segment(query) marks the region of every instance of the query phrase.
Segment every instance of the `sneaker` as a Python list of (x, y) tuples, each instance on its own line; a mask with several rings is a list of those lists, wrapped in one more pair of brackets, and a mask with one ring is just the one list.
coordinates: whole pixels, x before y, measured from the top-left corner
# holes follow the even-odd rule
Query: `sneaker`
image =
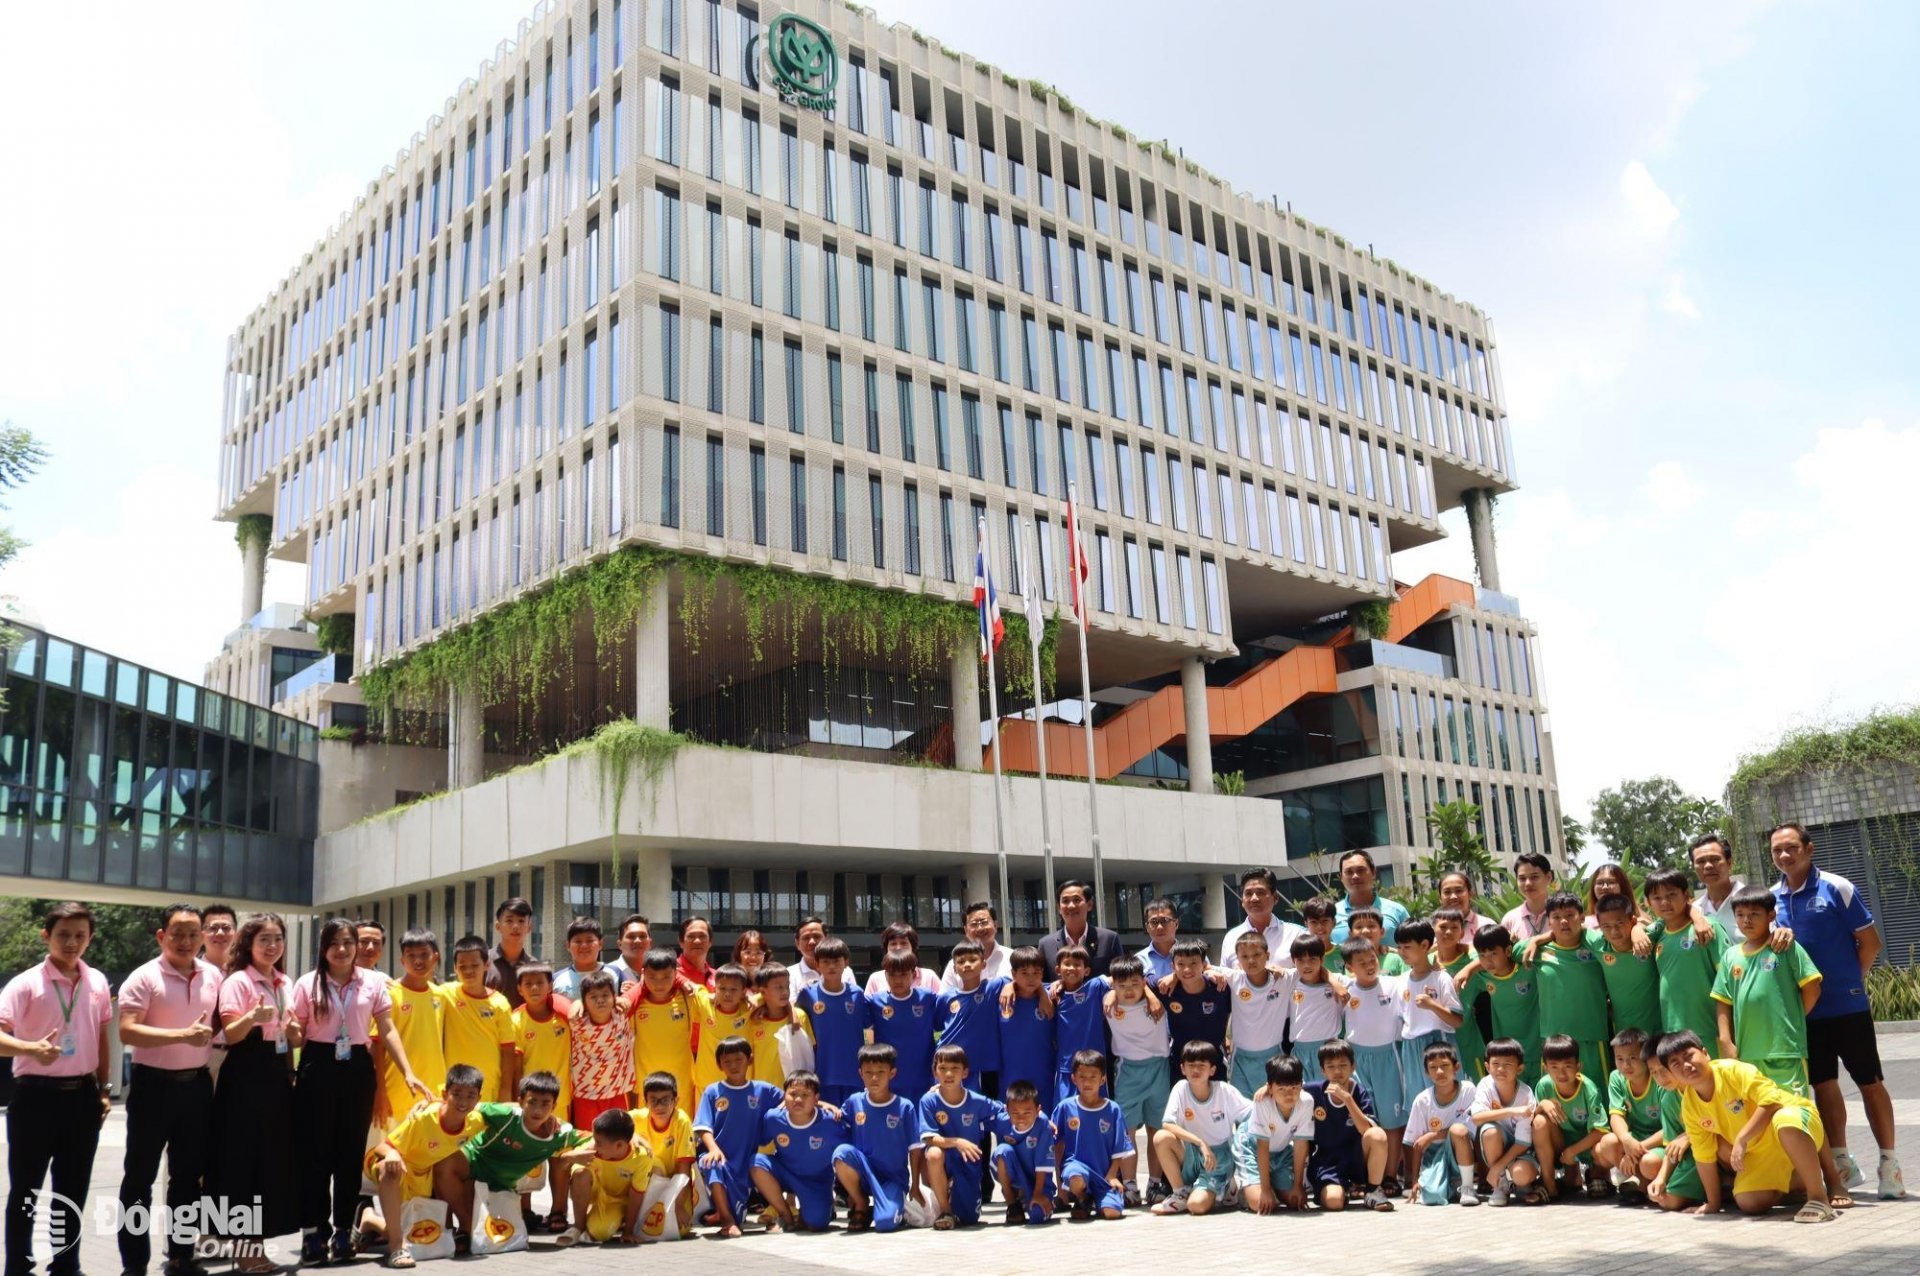
[(1151, 1212), (1156, 1215), (1166, 1216), (1185, 1213), (1190, 1199), (1191, 1188), (1184, 1185), (1171, 1191), (1163, 1200), (1152, 1207)]
[(1369, 1190), (1364, 1199), (1364, 1204), (1367, 1209), (1377, 1212), (1391, 1212), (1395, 1209), (1393, 1201), (1383, 1185), (1373, 1187)]
[(1878, 1198), (1885, 1200), (1899, 1199), (1905, 1195), (1904, 1179), (1901, 1168), (1895, 1155), (1891, 1152), (1883, 1151), (1879, 1159), (1878, 1170)]
[(1511, 1181), (1509, 1177), (1503, 1174), (1498, 1183), (1494, 1184), (1489, 1194), (1487, 1204), (1492, 1207), (1504, 1207), (1510, 1204)]
[(1864, 1186), (1866, 1181), (1865, 1175), (1849, 1150), (1845, 1148), (1834, 1148), (1834, 1158), (1837, 1166), (1843, 1176), (1845, 1187), (1856, 1188)]
[(1151, 1177), (1148, 1183), (1146, 1195), (1146, 1204), (1150, 1206), (1156, 1204), (1165, 1199), (1170, 1193), (1171, 1189), (1167, 1181), (1160, 1177)]
[(319, 1266), (327, 1263), (327, 1235), (320, 1231), (307, 1231), (302, 1237), (299, 1261), (302, 1266)]
[(1459, 1191), (1458, 1203), (1462, 1206), (1477, 1206), (1481, 1203), (1470, 1174), (1464, 1178)]
[(1007, 1201), (1003, 1224), (1007, 1226), (1021, 1226), (1027, 1222), (1028, 1203), (1022, 1198), (1015, 1196)]
[(1628, 1175), (1621, 1178), (1617, 1184), (1622, 1204), (1642, 1204), (1647, 1198), (1646, 1184), (1636, 1175)]
[(1125, 1207), (1129, 1209), (1137, 1209), (1142, 1207), (1142, 1200), (1139, 1186), (1137, 1180), (1129, 1179), (1124, 1186), (1123, 1195)]
[(330, 1262), (337, 1264), (351, 1263), (356, 1253), (353, 1234), (349, 1230), (340, 1229), (333, 1232), (328, 1249)]

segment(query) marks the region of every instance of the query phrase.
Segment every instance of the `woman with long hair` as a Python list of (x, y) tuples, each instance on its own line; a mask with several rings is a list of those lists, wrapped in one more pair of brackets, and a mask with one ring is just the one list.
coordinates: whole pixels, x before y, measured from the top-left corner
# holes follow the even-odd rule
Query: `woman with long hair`
[(321, 926), (314, 968), (295, 983), (289, 1005), (291, 1033), (304, 1042), (297, 1077), (300, 1147), (299, 1217), (303, 1233), (301, 1260), (304, 1264), (351, 1261), (354, 1252), (352, 1235), (366, 1135), (372, 1116), (376, 1078), (370, 1051), (370, 1026), (377, 1023), (387, 1054), (410, 1089), (425, 1098), (433, 1094), (413, 1073), (401, 1037), (394, 1029), (386, 977), (358, 966), (355, 922), (335, 917)]
[(297, 1226), (292, 1133), (293, 1079), (287, 1009), (291, 991), (284, 964), (286, 933), (284, 919), (272, 912), (249, 915), (230, 948), (217, 1009), (226, 1050), (212, 1105), (212, 1151), (204, 1179), (210, 1197), (259, 1204), (261, 1228), (258, 1236), (236, 1237), (236, 1269), (251, 1276), (277, 1270), (277, 1265), (258, 1248), (264, 1238), (292, 1232)]
[(739, 966), (748, 973), (750, 988), (754, 974), (772, 957), (770, 947), (762, 933), (756, 929), (749, 929), (742, 932), (736, 941), (731, 954), (731, 963)]

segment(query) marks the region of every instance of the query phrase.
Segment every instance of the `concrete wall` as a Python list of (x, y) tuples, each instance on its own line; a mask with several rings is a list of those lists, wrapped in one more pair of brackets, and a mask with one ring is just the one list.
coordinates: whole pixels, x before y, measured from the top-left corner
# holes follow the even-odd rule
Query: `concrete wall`
[[(378, 743), (356, 744), (345, 740), (319, 740), (319, 763), (323, 779), (318, 816), (318, 831), (323, 834), (343, 828), (366, 816), (394, 806), (402, 793), (438, 792), (447, 788), (448, 758), (446, 749)], [(515, 766), (519, 760), (501, 755), (487, 755), (488, 769)]]

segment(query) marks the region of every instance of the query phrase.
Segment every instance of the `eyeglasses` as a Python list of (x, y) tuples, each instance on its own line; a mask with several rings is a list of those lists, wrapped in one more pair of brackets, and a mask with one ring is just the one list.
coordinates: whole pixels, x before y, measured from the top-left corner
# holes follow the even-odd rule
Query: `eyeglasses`
[(202, 933), (206, 935), (226, 935), (234, 933), (235, 928), (229, 924), (210, 924), (202, 927)]
[(1147, 918), (1146, 924), (1153, 927), (1173, 925), (1176, 919), (1172, 917), (1163, 916)]

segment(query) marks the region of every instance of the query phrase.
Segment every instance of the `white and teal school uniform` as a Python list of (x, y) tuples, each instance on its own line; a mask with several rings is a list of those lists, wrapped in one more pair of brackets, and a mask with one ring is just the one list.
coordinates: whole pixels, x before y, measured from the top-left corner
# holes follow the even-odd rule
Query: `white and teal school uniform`
[(1183, 1141), (1184, 1155), (1182, 1178), (1187, 1186), (1223, 1196), (1231, 1183), (1235, 1162), (1232, 1148), (1233, 1130), (1251, 1114), (1253, 1104), (1235, 1086), (1215, 1080), (1209, 1085), (1206, 1099), (1196, 1097), (1189, 1083), (1184, 1079), (1173, 1086), (1162, 1116), (1162, 1125), (1177, 1127), (1198, 1137), (1214, 1154), (1214, 1169), (1205, 1169), (1205, 1158), (1199, 1147)]
[(1309, 1083), (1325, 1080), (1317, 1055), (1320, 1045), (1341, 1035), (1344, 1001), (1335, 990), (1330, 979), (1324, 975), (1319, 983), (1304, 983), (1297, 974), (1293, 976), (1290, 1016), (1292, 1053), (1302, 1064), (1304, 1081)]
[(1430, 1047), (1437, 1044), (1455, 1046), (1456, 1060), (1458, 1056), (1454, 1030), (1434, 1012), (1416, 1004), (1416, 999), (1423, 991), (1452, 1012), (1460, 1013), (1460, 1001), (1451, 976), (1439, 967), (1433, 967), (1426, 976), (1403, 975), (1402, 1020), (1400, 1048), (1402, 1073), (1408, 1089), (1420, 1089), (1425, 1077), (1424, 1053)]
[(1145, 1000), (1127, 1006), (1116, 1001), (1106, 1016), (1112, 1051), (1116, 1061), (1113, 1099), (1123, 1110), (1129, 1131), (1143, 1126), (1156, 1129), (1171, 1090), (1168, 1062), (1171, 1047), (1169, 1027), (1165, 1013), (1156, 1018), (1150, 1014)]
[(1463, 1177), (1473, 1173), (1472, 1161), (1462, 1165), (1457, 1162), (1450, 1135), (1451, 1128), (1457, 1124), (1468, 1128), (1470, 1146), (1474, 1143), (1470, 1116), (1477, 1092), (1456, 1076), (1454, 1097), (1446, 1101), (1440, 1100), (1430, 1085), (1415, 1097), (1409, 1109), (1403, 1144), (1409, 1146), (1417, 1139), (1429, 1133), (1440, 1135), (1425, 1149), (1418, 1170), (1419, 1199), (1424, 1205), (1445, 1205), (1456, 1196)]
[(1345, 1036), (1354, 1049), (1356, 1074), (1371, 1092), (1375, 1102), (1376, 1122), (1390, 1131), (1406, 1125), (1409, 1100), (1408, 1087), (1401, 1068), (1400, 1044), (1405, 976), (1380, 975), (1373, 987), (1362, 987), (1357, 980), (1350, 981), (1344, 1015)]
[[(1490, 1126), (1500, 1130), (1505, 1145), (1520, 1144), (1532, 1148), (1531, 1118), (1525, 1113), (1535, 1105), (1534, 1093), (1526, 1081), (1516, 1079), (1512, 1098), (1502, 1098), (1495, 1078), (1490, 1075), (1477, 1082), (1469, 1113), (1470, 1117), (1500, 1109), (1521, 1109), (1521, 1114), (1474, 1125), (1476, 1148), (1480, 1148), (1479, 1134)], [(1524, 1155), (1531, 1158), (1531, 1150)]]
[(1233, 1142), (1234, 1157), (1242, 1188), (1259, 1184), (1260, 1141), (1265, 1141), (1270, 1183), (1276, 1190), (1285, 1191), (1293, 1186), (1294, 1149), (1296, 1145), (1311, 1146), (1314, 1130), (1314, 1105), (1303, 1089), (1290, 1112), (1283, 1112), (1273, 1097), (1263, 1097), (1255, 1103), (1245, 1123), (1236, 1130)]
[(1267, 972), (1264, 984), (1255, 985), (1245, 971), (1233, 970), (1228, 973), (1232, 1057), (1228, 1079), (1242, 1094), (1252, 1093), (1265, 1084), (1265, 1064), (1282, 1049), (1292, 1003), (1293, 975)]

